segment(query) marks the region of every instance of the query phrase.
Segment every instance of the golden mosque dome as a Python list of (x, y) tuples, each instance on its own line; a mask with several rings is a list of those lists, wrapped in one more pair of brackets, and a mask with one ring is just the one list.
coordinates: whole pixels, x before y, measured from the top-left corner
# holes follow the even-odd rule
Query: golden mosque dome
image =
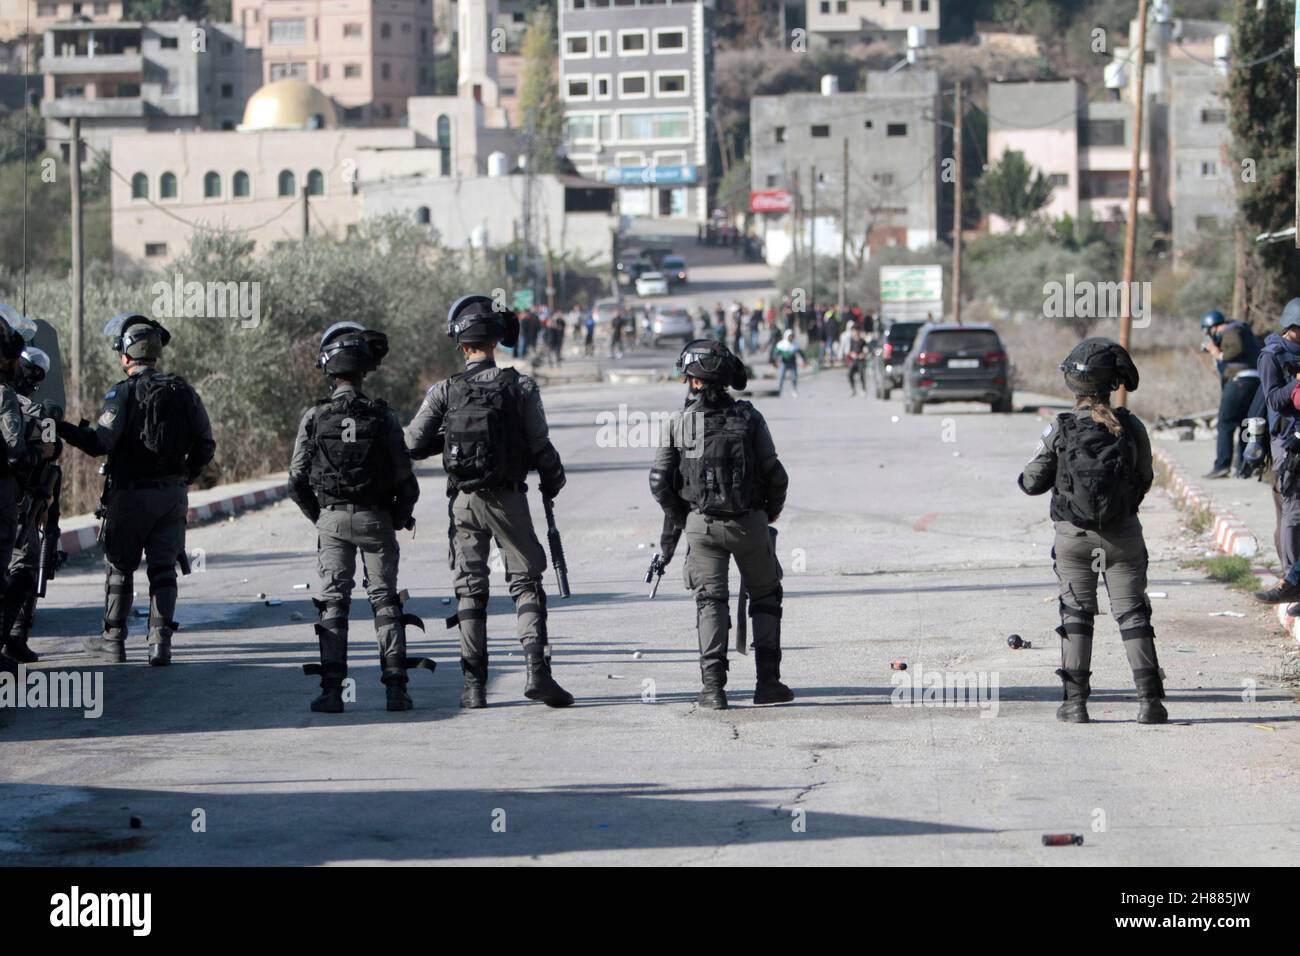
[(303, 80), (286, 78), (264, 85), (247, 102), (240, 131), (301, 130), (330, 128), (337, 125), (336, 111), (330, 98)]

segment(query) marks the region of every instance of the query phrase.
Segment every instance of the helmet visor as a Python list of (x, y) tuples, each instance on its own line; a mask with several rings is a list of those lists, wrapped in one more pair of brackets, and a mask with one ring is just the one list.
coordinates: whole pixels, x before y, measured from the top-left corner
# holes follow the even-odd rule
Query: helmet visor
[(12, 330), (16, 332), (27, 342), (31, 342), (37, 332), (37, 327), (33, 321), (20, 313), (14, 308), (8, 305), (0, 304), (0, 317)]
[(40, 369), (42, 375), (48, 374), (51, 367), (51, 363), (48, 354), (41, 349), (35, 347), (29, 346), (21, 353), (21, 362), (34, 368)]
[(697, 366), (707, 374), (716, 375), (726, 364), (727, 355), (716, 348), (716, 344), (707, 339), (700, 339), (689, 343), (683, 350), (679, 357), (677, 364), (677, 371), (684, 373), (692, 366)]

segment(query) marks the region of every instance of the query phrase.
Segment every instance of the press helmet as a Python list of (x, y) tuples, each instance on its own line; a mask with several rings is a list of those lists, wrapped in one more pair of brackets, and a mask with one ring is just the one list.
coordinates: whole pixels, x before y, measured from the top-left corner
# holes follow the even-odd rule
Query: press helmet
[(1077, 395), (1107, 396), (1121, 386), (1130, 391), (1137, 390), (1139, 379), (1138, 372), (1127, 351), (1118, 343), (1103, 337), (1093, 337), (1084, 340), (1074, 347), (1060, 367), (1064, 375), (1067, 387)]
[(748, 382), (746, 367), (723, 343), (713, 339), (698, 339), (686, 344), (679, 356), (676, 366), (679, 373), (724, 387), (744, 389)]
[(170, 333), (158, 322), (140, 313), (125, 312), (113, 317), (105, 326), (103, 334), (112, 339), (112, 349), (134, 360), (148, 360), (160, 358), (163, 348), (170, 342)]
[(468, 294), (456, 300), (448, 310), (447, 319), (448, 335), (459, 344), (475, 345), (495, 341), (511, 349), (517, 344), (519, 332), (519, 321), (514, 311), (499, 309), (492, 298), (483, 294)]
[(330, 326), (322, 336), (316, 365), (327, 375), (343, 375), (351, 373), (367, 373), (376, 369), (389, 351), (388, 338), (384, 333), (366, 329), (356, 321), (342, 321)]
[(1221, 311), (1217, 310), (1211, 310), (1204, 315), (1201, 320), (1201, 328), (1206, 332), (1218, 325), (1226, 323), (1228, 321)]

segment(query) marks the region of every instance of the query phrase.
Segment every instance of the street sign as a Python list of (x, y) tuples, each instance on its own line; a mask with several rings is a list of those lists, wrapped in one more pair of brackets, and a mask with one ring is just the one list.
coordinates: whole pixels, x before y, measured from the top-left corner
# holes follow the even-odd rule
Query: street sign
[(789, 212), (793, 206), (792, 194), (787, 190), (775, 190), (752, 191), (750, 195), (750, 211), (758, 213), (782, 213)]
[(513, 307), (515, 311), (523, 310), (532, 308), (534, 304), (534, 294), (531, 288), (516, 290), (513, 295)]
[(694, 165), (663, 165), (659, 166), (616, 166), (608, 167), (605, 172), (606, 181), (613, 184), (628, 185), (671, 185), (692, 184), (698, 182), (698, 167)]
[(883, 266), (880, 271), (881, 316), (887, 321), (904, 319), (913, 320), (923, 320), (928, 316), (941, 317), (943, 313), (943, 280), (942, 267), (938, 265), (917, 266)]

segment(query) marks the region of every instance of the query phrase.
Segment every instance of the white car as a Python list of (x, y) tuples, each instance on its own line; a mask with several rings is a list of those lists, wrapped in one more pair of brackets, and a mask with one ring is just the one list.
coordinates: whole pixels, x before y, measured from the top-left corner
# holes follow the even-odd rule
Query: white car
[(637, 296), (646, 297), (669, 294), (669, 283), (663, 273), (656, 271), (642, 273), (635, 281)]

